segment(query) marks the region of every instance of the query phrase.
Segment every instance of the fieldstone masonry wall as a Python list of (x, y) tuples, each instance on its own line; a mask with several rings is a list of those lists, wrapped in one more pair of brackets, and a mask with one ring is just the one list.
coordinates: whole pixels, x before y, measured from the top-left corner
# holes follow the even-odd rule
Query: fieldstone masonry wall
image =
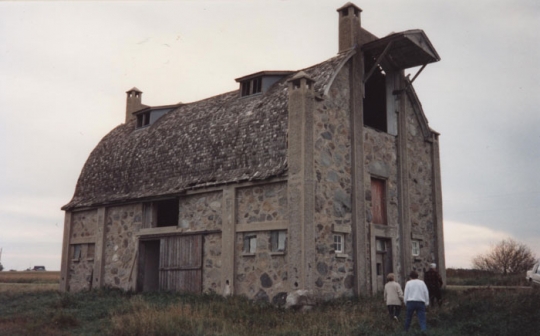
[[(271, 253), (270, 231), (255, 231), (251, 233), (237, 233), (235, 244), (235, 294), (245, 295), (254, 299), (277, 303), (283, 303), (288, 291), (286, 251), (282, 253)], [(242, 188), (237, 189), (236, 198), (236, 218), (238, 224), (251, 224), (256, 228), (258, 223), (287, 220), (287, 186), (284, 182), (259, 186)], [(257, 244), (256, 253), (252, 255), (247, 255), (243, 253), (244, 234), (256, 235)]]
[(260, 222), (277, 221), (287, 220), (287, 187), (286, 183), (275, 183), (262, 186), (239, 188), (236, 192), (236, 219), (238, 224), (248, 224)]
[(413, 269), (423, 272), (429, 268), (429, 263), (433, 262), (437, 254), (435, 241), (434, 214), (433, 183), (433, 177), (432, 152), (431, 143), (425, 141), (424, 137), (417, 118), (411, 105), (407, 103), (407, 128), (409, 164), (409, 191), (411, 230), (412, 236), (420, 241), (420, 256), (413, 260)]
[(135, 234), (140, 230), (142, 223), (142, 204), (138, 204), (128, 205), (108, 208), (106, 216), (105, 225), (104, 272), (103, 271), (104, 285), (127, 290), (132, 289), (136, 275), (135, 265), (138, 239)]
[[(364, 181), (366, 208), (366, 224), (368, 227), (366, 232), (370, 232), (370, 226), (373, 217), (372, 208), (371, 179), (372, 177), (385, 179), (386, 183), (386, 203), (387, 225), (396, 228), (395, 233), (399, 232), (398, 195), (398, 182), (397, 178), (398, 172), (396, 137), (386, 133), (380, 132), (370, 128), (364, 128), (364, 152), (365, 174)], [(395, 273), (399, 274), (401, 267), (400, 257), (401, 253), (400, 246), (400, 237), (397, 235), (392, 237), (386, 237), (394, 240), (393, 261)], [(371, 265), (371, 250), (373, 247), (368, 243), (366, 249), (366, 255), (369, 261), (367, 265)], [(368, 282), (372, 281), (369, 278)]]
[(345, 234), (345, 251), (344, 256), (339, 257), (334, 253), (333, 234), (335, 226), (347, 230), (351, 230), (351, 182), (350, 113), (349, 68), (346, 64), (336, 78), (325, 100), (316, 104), (314, 115), (314, 167), (316, 180), (315, 185), (315, 212), (314, 217), (315, 233), (316, 265), (311, 266), (315, 269), (315, 284), (307, 284), (313, 289), (317, 296), (328, 299), (344, 295), (352, 295), (354, 282), (353, 263), (352, 234)]
[(210, 234), (204, 236), (203, 244), (203, 291), (221, 293), (221, 287), (222, 289), (221, 280), (222, 258), (222, 243), (221, 234)]
[(84, 238), (94, 236), (97, 231), (97, 210), (89, 210), (87, 211), (75, 212), (72, 214), (71, 225), (71, 239)]
[(179, 201), (179, 227), (200, 230), (210, 230), (221, 229), (222, 221), (221, 213), (222, 199), (222, 192), (212, 192), (214, 193), (200, 194), (181, 198)]
[(68, 251), (69, 256), (68, 257), (68, 287), (70, 291), (78, 291), (91, 289), (93, 269), (94, 265), (93, 258), (88, 261), (87, 254), (88, 244), (80, 244), (81, 252), (80, 258), (76, 260), (73, 259), (74, 247), (73, 242), (80, 238), (95, 238), (95, 234), (97, 230), (97, 210), (87, 210), (89, 211), (74, 212), (71, 218), (70, 245)]
[[(205, 230), (217, 230), (222, 228), (222, 192), (212, 192), (184, 197), (179, 200), (179, 227), (188, 229)], [(220, 293), (221, 289), (222, 245), (222, 241), (221, 234), (213, 233), (204, 236), (203, 245), (203, 291)]]

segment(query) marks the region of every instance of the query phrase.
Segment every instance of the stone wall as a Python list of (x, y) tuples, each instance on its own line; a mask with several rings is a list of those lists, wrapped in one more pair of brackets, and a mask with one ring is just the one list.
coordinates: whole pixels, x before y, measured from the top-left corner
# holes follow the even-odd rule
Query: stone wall
[[(271, 302), (284, 298), (284, 293), (288, 292), (286, 252), (272, 253), (270, 242), (270, 231), (257, 231), (257, 225), (266, 222), (287, 221), (287, 186), (286, 182), (282, 182), (236, 189), (236, 223), (253, 225), (255, 231), (246, 233), (237, 233), (235, 241), (235, 294), (244, 295), (250, 298)], [(245, 235), (256, 235), (257, 244), (256, 253), (247, 255), (243, 251)]]
[(221, 289), (222, 287), (221, 282), (222, 260), (222, 238), (220, 233), (218, 234), (211, 234), (203, 236), (203, 270), (202, 274), (203, 278), (203, 291), (208, 292), (216, 292), (221, 294)]
[[(95, 242), (95, 234), (97, 230), (97, 210), (86, 210), (88, 211), (73, 212), (71, 218), (70, 242), (68, 254), (68, 290), (74, 292), (91, 289), (92, 283), (92, 278), (94, 262), (93, 257), (88, 259), (88, 243), (83, 244), (73, 244), (77, 239), (84, 238), (94, 238)], [(80, 256), (78, 259), (74, 259), (74, 250), (76, 245), (81, 249)]]
[(353, 257), (352, 234), (345, 234), (345, 252), (343, 256), (337, 256), (334, 251), (333, 240), (334, 227), (338, 227), (347, 230), (351, 230), (351, 182), (350, 113), (349, 66), (345, 65), (335, 79), (326, 99), (316, 103), (314, 114), (314, 153), (315, 187), (315, 202), (314, 227), (315, 235), (316, 263), (313, 268), (315, 283), (307, 284), (317, 296), (328, 299), (344, 295), (352, 295), (354, 279), (353, 270)]
[[(396, 228), (394, 237), (385, 237), (393, 240), (393, 248), (392, 252), (393, 266), (394, 273), (399, 274), (401, 267), (401, 261), (400, 238), (397, 234), (399, 231), (398, 186), (398, 170), (396, 138), (395, 136), (369, 128), (364, 128), (364, 156), (365, 174), (364, 178), (366, 217), (366, 223), (367, 227), (366, 232), (370, 232), (370, 226), (373, 220), (372, 203), (371, 178), (379, 178), (386, 181), (386, 206), (387, 226)], [(371, 248), (370, 239), (366, 247), (366, 256), (368, 260), (368, 265), (371, 265)], [(368, 277), (368, 284), (372, 279), (372, 277)]]
[(75, 245), (71, 245), (69, 251), (68, 290), (73, 292), (77, 292), (83, 290), (90, 290), (92, 287), (92, 279), (94, 263), (93, 255), (89, 255), (88, 250), (89, 244), (78, 244), (81, 250), (79, 259), (73, 259)]
[(235, 294), (244, 295), (253, 299), (276, 303), (282, 303), (289, 289), (287, 278), (287, 268), (286, 253), (274, 254), (270, 252), (270, 231), (258, 231), (258, 232), (249, 233), (257, 236), (257, 249), (255, 255), (245, 255), (243, 252), (243, 245), (244, 233), (237, 233), (235, 247)]
[(138, 240), (135, 234), (140, 230), (142, 223), (142, 203), (107, 208), (105, 223), (104, 263), (103, 272), (104, 285), (127, 290), (132, 289), (137, 276), (135, 268)]
[(71, 239), (81, 238), (85, 238), (89, 237), (94, 236), (97, 230), (97, 210), (86, 210), (88, 211), (73, 212), (71, 219), (71, 229), (70, 233), (71, 235)]
[(222, 192), (212, 192), (214, 193), (200, 194), (180, 198), (179, 203), (179, 227), (184, 228), (201, 230), (200, 229), (210, 230), (221, 229), (222, 221), (221, 213), (222, 201)]
[(236, 218), (237, 224), (247, 224), (274, 221), (280, 221), (287, 220), (287, 185), (284, 183), (276, 183), (259, 186), (240, 188), (236, 190)]
[(430, 263), (434, 261), (437, 254), (435, 241), (434, 214), (433, 182), (432, 145), (425, 140), (417, 118), (411, 105), (407, 103), (407, 130), (409, 174), (409, 186), (410, 194), (409, 196), (410, 208), (411, 232), (413, 237), (420, 240), (420, 256), (413, 259), (413, 269), (423, 272), (428, 269)]
[[(179, 227), (194, 230), (219, 230), (222, 226), (222, 192), (211, 192), (213, 193), (198, 194), (180, 198), (179, 203)], [(203, 245), (203, 291), (208, 292), (214, 291), (220, 293), (221, 289), (222, 241), (220, 233), (213, 233), (204, 236)]]

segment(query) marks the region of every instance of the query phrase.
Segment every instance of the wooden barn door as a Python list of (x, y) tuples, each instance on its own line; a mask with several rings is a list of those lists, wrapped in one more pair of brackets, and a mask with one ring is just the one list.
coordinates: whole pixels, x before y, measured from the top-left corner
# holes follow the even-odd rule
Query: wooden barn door
[(161, 239), (160, 255), (159, 282), (160, 290), (181, 291), (186, 291), (198, 293), (202, 292), (202, 235), (192, 235), (188, 236), (179, 236), (165, 237)]

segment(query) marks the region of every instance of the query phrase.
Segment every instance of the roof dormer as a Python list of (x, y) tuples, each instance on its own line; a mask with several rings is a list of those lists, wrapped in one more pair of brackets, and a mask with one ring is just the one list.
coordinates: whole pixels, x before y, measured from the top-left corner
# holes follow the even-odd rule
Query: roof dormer
[(137, 120), (136, 128), (138, 129), (147, 127), (151, 125), (155, 122), (160, 118), (174, 109), (181, 105), (182, 104), (170, 105), (152, 107), (148, 107), (144, 109), (138, 111), (133, 114)]
[(277, 82), (284, 77), (290, 75), (294, 71), (262, 71), (235, 79), (236, 81), (240, 83), (240, 87), (239, 91), (241, 97), (256, 95), (265, 93), (273, 84)]

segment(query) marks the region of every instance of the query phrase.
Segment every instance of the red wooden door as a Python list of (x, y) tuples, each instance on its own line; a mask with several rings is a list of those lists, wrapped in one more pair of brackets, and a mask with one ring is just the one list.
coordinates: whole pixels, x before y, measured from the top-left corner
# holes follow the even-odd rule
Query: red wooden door
[(384, 180), (372, 178), (371, 181), (372, 205), (373, 223), (380, 224), (387, 224), (386, 213), (385, 181)]

